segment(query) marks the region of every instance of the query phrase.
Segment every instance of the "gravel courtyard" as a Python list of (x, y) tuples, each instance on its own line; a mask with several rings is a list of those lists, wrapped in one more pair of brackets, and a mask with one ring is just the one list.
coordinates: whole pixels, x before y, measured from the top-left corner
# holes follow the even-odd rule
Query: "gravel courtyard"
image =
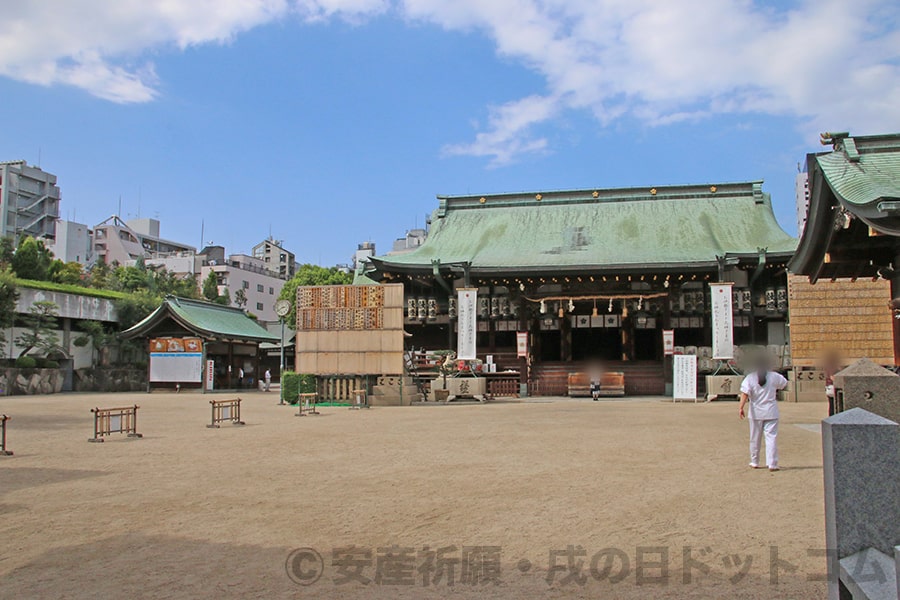
[[(337, 407), (321, 408), (322, 416), (295, 417), (296, 408), (277, 405), (277, 395), (252, 392), (242, 395), (245, 425), (208, 429), (210, 397), (199, 394), (81, 394), (0, 398), (0, 413), (9, 414), (9, 446), (16, 456), (0, 458), (0, 598), (689, 598), (820, 598), (825, 596), (821, 439), (816, 426), (826, 413), (824, 404), (781, 403), (780, 445), (782, 472), (747, 468), (747, 424), (738, 420), (736, 403), (674, 404), (656, 399), (593, 402), (552, 399), (480, 405), (385, 408), (357, 411)], [(115, 435), (101, 445), (86, 442), (93, 430), (90, 408), (128, 405), (138, 403), (140, 441)]]

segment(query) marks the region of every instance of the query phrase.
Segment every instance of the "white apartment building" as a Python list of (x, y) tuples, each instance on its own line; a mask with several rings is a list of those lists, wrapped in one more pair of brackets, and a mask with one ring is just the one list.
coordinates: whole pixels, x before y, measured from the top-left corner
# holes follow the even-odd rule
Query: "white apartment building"
[(402, 254), (414, 250), (423, 244), (427, 237), (428, 232), (426, 229), (416, 228), (407, 231), (405, 236), (394, 241), (391, 251), (386, 254), (393, 255)]
[(56, 224), (56, 231), (55, 240), (49, 241), (46, 246), (53, 252), (54, 257), (65, 262), (75, 262), (87, 267), (93, 263), (93, 253), (92, 230), (85, 224), (60, 219)]
[(358, 269), (358, 267), (370, 257), (375, 256), (376, 250), (375, 242), (369, 241), (358, 244), (357, 249), (352, 258), (352, 268), (354, 271)]
[(257, 316), (260, 321), (275, 322), (278, 318), (274, 311), (274, 305), (286, 281), (275, 276), (263, 260), (244, 254), (231, 254), (225, 261), (215, 256), (214, 248), (203, 249), (207, 257), (200, 268), (199, 281), (201, 287), (211, 271), (216, 274), (220, 296), (228, 291), (232, 304), (236, 306), (237, 292), (242, 289), (247, 300), (244, 309)]
[(57, 177), (34, 166), (30, 166), (23, 160), (0, 162), (0, 235), (13, 238), (16, 245), (21, 237), (26, 236), (51, 240), (55, 237), (56, 224), (59, 214), (60, 191), (56, 184)]
[(252, 252), (252, 257), (262, 261), (268, 270), (277, 276), (285, 280), (293, 278), (296, 272), (296, 267), (295, 254), (283, 248), (283, 242), (270, 237), (253, 247)]
[(196, 254), (196, 247), (164, 239), (159, 236), (160, 222), (155, 219), (137, 219), (125, 221), (114, 215), (93, 228), (93, 250), (96, 260), (101, 260), (109, 264), (116, 263), (124, 265), (139, 258), (147, 259), (164, 257), (180, 253)]

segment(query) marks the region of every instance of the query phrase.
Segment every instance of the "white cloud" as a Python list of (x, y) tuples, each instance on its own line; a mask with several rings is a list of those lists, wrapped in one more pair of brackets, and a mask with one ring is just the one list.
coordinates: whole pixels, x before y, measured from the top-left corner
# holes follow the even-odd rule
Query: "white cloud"
[(41, 85), (67, 84), (81, 88), (98, 97), (122, 103), (150, 101), (157, 96), (157, 79), (152, 63), (146, 59), (136, 60), (149, 50), (168, 47), (184, 48), (209, 43), (225, 43), (244, 31), (289, 15), (311, 20), (372, 14), (385, 9), (387, 0), (30, 0), (26, 2), (9, 2), (4, 5), (0, 22), (0, 75)]
[(785, 8), (748, 0), (343, 0), (35, 0), (5, 5), (0, 26), (0, 74), (33, 83), (73, 85), (115, 102), (144, 102), (156, 98), (158, 82), (152, 64), (146, 58), (148, 50), (226, 42), (248, 29), (285, 17), (314, 21), (338, 18), (356, 21), (391, 9), (408, 20), (436, 24), (447, 29), (480, 31), (494, 42), (498, 55), (518, 62), (543, 76), (546, 88), (489, 109), (488, 121), (471, 142), (447, 145), (445, 154), (488, 157), (495, 165), (509, 162), (524, 154), (546, 151), (550, 143), (534, 130), (571, 110), (588, 112), (603, 126), (626, 116), (654, 126), (726, 113), (787, 115), (796, 118), (807, 132), (836, 128), (860, 132), (880, 132), (900, 129), (900, 5), (894, 0), (800, 0)]

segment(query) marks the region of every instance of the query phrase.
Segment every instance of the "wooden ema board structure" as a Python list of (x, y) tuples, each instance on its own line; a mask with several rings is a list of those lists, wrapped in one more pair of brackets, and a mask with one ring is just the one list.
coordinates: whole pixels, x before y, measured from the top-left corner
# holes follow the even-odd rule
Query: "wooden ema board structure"
[(790, 338), (793, 367), (821, 367), (824, 351), (836, 348), (841, 354), (843, 364), (850, 364), (863, 357), (868, 358), (877, 364), (890, 365), (894, 364), (892, 324), (892, 312), (890, 308), (890, 284), (887, 280), (856, 279), (822, 280), (812, 285), (805, 276), (788, 275), (790, 317)]
[(402, 283), (382, 285), (344, 286), (302, 286), (297, 289), (297, 305), (296, 368), (298, 372), (316, 375), (400, 375), (403, 370), (403, 325), (404, 303)]

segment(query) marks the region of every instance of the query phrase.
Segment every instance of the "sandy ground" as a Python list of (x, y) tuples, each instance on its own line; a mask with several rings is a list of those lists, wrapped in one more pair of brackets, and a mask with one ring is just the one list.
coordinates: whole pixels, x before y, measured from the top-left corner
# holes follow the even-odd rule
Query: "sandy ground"
[[(209, 397), (198, 394), (65, 395), (0, 399), (0, 411), (10, 415), (9, 444), (16, 456), (0, 459), (0, 598), (819, 598), (825, 596), (824, 559), (814, 552), (824, 546), (821, 441), (814, 425), (823, 417), (824, 405), (782, 404), (780, 443), (783, 471), (775, 473), (747, 468), (747, 425), (738, 420), (736, 402), (673, 405), (653, 399), (596, 402), (563, 400), (521, 403), (370, 409), (323, 408), (321, 417), (296, 418), (294, 408), (277, 406), (276, 394), (244, 394), (245, 425), (208, 429)], [(91, 407), (125, 405), (138, 402), (140, 441), (116, 436), (101, 445), (86, 442), (92, 431)], [(354, 563), (368, 583), (339, 583)]]

